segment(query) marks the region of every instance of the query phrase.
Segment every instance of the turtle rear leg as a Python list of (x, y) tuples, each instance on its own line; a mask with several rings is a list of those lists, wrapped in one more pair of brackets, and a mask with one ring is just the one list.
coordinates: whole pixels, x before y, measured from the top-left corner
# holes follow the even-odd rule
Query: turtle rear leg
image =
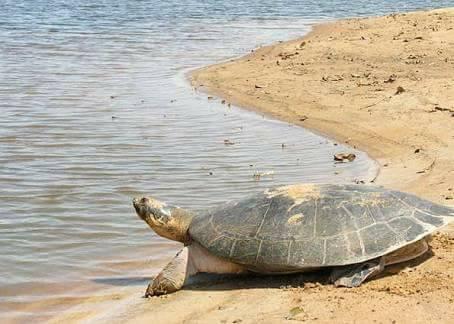
[(374, 259), (358, 264), (350, 265), (333, 269), (330, 277), (330, 281), (337, 287), (341, 286), (346, 287), (356, 287), (360, 286), (363, 282), (380, 273), (384, 270), (385, 265), (385, 261), (383, 257)]
[(174, 292), (180, 290), (183, 286), (188, 277), (196, 273), (197, 271), (189, 261), (189, 251), (188, 247), (185, 247), (180, 251), (176, 255), (151, 282), (146, 290), (145, 297), (149, 297), (162, 295)]

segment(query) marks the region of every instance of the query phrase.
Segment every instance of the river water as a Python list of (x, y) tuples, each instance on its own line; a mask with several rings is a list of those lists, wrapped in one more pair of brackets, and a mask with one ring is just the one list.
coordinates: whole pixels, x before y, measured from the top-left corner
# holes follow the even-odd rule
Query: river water
[[(370, 179), (376, 171), (376, 165), (363, 153), (334, 143), (301, 128), (222, 104), (219, 99), (209, 100), (206, 94), (196, 93), (185, 79), (186, 73), (192, 69), (245, 53), (255, 47), (304, 35), (315, 22), (349, 16), (370, 15), (432, 7), (433, 1), (363, 1), (350, 3), (338, 1), (208, 1), (102, 0), (1, 0), (0, 9), (0, 319), (8, 320), (46, 319), (96, 288), (104, 288), (117, 284), (128, 285), (153, 275), (162, 263), (175, 253), (177, 245), (159, 238), (136, 216), (131, 205), (132, 196), (150, 194), (175, 204), (198, 210), (271, 186), (299, 182), (351, 182), (357, 179)], [(355, 151), (357, 158), (353, 163), (335, 164), (332, 157), (335, 152)], [(438, 6), (454, 5), (452, 1), (437, 1)]]

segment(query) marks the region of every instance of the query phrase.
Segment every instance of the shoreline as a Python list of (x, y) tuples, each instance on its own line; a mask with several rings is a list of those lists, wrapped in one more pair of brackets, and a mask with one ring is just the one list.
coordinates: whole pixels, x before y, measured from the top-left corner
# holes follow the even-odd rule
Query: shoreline
[[(453, 151), (454, 132), (445, 124), (453, 121), (443, 115), (447, 111), (437, 110), (429, 115), (440, 127), (435, 134), (430, 129), (434, 121), (420, 118), (427, 128), (425, 134), (417, 136), (415, 142), (411, 141), (414, 128), (401, 113), (392, 121), (384, 120), (395, 106), (418, 102), (413, 96), (417, 95), (416, 86), (405, 82), (401, 74), (397, 74), (397, 81), (383, 82), (392, 76), (387, 72), (374, 79), (346, 70), (343, 76), (336, 72), (317, 73), (317, 67), (323, 67), (323, 63), (315, 61), (301, 65), (299, 54), (287, 56), (296, 52), (304, 53), (311, 49), (318, 55), (315, 39), (321, 37), (332, 51), (337, 51), (336, 39), (327, 40), (337, 28), (346, 34), (349, 23), (369, 26), (393, 16), (429, 19), (431, 13), (448, 14), (450, 23), (454, 26), (454, 8), (369, 18), (355, 18), (316, 25), (310, 33), (301, 38), (256, 49), (253, 53), (194, 71), (192, 83), (196, 88), (226, 100), (237, 106), (306, 128), (313, 132), (364, 151), (379, 165), (376, 184), (414, 193), (442, 204), (452, 201), (444, 198), (452, 192), (446, 189), (446, 184), (454, 184)], [(419, 258), (402, 266), (392, 267), (381, 277), (354, 289), (341, 289), (326, 285), (318, 275), (213, 279), (194, 284), (174, 294), (148, 299), (139, 298), (146, 287), (132, 287), (126, 297), (114, 298), (100, 311), (89, 315), (84, 307), (78, 310), (81, 317), (76, 314), (59, 316), (54, 322), (98, 321), (144, 323), (151, 321), (158, 323), (294, 323), (304, 321), (322, 323), (336, 322), (341, 323), (362, 322), (447, 323), (454, 320), (454, 293), (451, 288), (454, 283), (454, 236), (450, 225), (447, 234), (438, 234), (431, 244), (436, 257)], [(351, 93), (337, 94), (336, 87), (351, 79), (355, 82), (366, 80), (379, 83), (363, 87), (385, 88), (377, 93), (386, 95), (378, 97), (363, 98), (370, 93), (358, 93), (344, 85)], [(368, 118), (364, 118), (362, 110), (374, 119), (381, 118), (386, 134), (380, 133), (380, 125), (367, 125)], [(338, 111), (335, 106), (350, 100), (361, 107), (372, 106), (357, 111), (344, 107)], [(282, 72), (281, 68), (308, 76), (309, 80), (299, 80)], [(310, 91), (294, 95), (295, 85), (310, 84)], [(337, 52), (329, 59), (335, 62), (343, 61), (342, 55)], [(361, 125), (350, 125), (347, 121), (357, 117)], [(410, 111), (411, 120), (420, 117), (420, 112)], [(397, 86), (403, 87), (405, 91), (395, 96)], [(314, 92), (318, 89), (322, 101), (317, 101)], [(422, 109), (435, 109), (433, 104), (425, 104)], [(447, 96), (447, 104), (454, 102), (454, 97)], [(395, 134), (386, 132), (399, 130), (405, 125), (404, 129)], [(448, 73), (454, 70), (454, 64), (450, 63)], [(454, 38), (450, 49), (454, 55)], [(370, 70), (380, 70), (379, 62), (376, 67)], [(433, 87), (440, 90), (440, 82)], [(308, 69), (302, 72), (294, 67)], [(400, 135), (405, 141), (396, 141)], [(351, 99), (340, 98), (348, 94)], [(295, 48), (305, 42), (301, 49)], [(363, 32), (358, 28), (354, 33)], [(439, 107), (447, 108), (440, 102)], [(280, 62), (276, 65), (276, 56)], [(384, 107), (384, 111), (375, 111)]]
[[(374, 184), (380, 176), (382, 168), (378, 160), (370, 155), (367, 149), (351, 144), (351, 142), (323, 131), (316, 127), (310, 127), (290, 118), (278, 116), (268, 111), (241, 103), (241, 101), (222, 92), (217, 89), (207, 88), (203, 86), (195, 86), (194, 84), (193, 75), (204, 71), (207, 67), (203, 67), (190, 71), (186, 76), (195, 91), (202, 93), (214, 98), (222, 101), (225, 100), (226, 104), (230, 104), (242, 109), (270, 119), (286, 123), (290, 125), (297, 126), (305, 129), (305, 130), (332, 142), (336, 144), (342, 144), (351, 149), (352, 150), (357, 150), (362, 151), (371, 162), (371, 167), (368, 173), (367, 172), (368, 179), (361, 179), (362, 182)], [(208, 66), (210, 67), (223, 64), (224, 63), (218, 63)], [(233, 61), (236, 59), (228, 59), (225, 63)], [(275, 45), (269, 45), (268, 48)], [(305, 37), (301, 37), (302, 40)]]

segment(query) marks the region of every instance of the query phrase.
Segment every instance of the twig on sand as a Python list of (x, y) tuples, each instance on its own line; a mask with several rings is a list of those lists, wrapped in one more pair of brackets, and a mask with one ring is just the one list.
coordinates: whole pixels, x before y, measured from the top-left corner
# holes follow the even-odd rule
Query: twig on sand
[(392, 97), (400, 94), (406, 91), (405, 90), (403, 87), (399, 86), (394, 94), (390, 96), (386, 96), (383, 98), (374, 103), (371, 104), (363, 107), (358, 110), (363, 110), (374, 106), (386, 100), (388, 100), (392, 98)]
[(388, 100), (392, 98), (392, 96), (387, 96), (383, 98), (374, 103), (368, 105), (363, 107), (359, 108), (359, 110), (363, 110), (374, 106), (388, 99)]
[(429, 166), (422, 170), (416, 172), (417, 174), (426, 173), (426, 172), (431, 170), (431, 168), (432, 170), (436, 162), (436, 157)]
[(369, 183), (375, 183), (375, 182), (377, 179), (380, 173), (379, 171), (377, 172), (376, 173), (373, 179), (369, 181), (371, 182)]

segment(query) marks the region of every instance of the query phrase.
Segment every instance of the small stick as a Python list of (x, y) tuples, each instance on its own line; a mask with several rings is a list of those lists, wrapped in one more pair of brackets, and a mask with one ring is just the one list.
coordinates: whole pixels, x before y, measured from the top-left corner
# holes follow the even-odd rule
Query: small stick
[(387, 96), (374, 103), (363, 107), (358, 110), (363, 110), (371, 107), (376, 105), (385, 100), (388, 99), (388, 100), (392, 98), (392, 96)]
[(426, 168), (420, 171), (415, 172), (419, 174), (421, 173), (424, 173), (432, 169), (434, 166), (436, 162), (436, 157), (431, 164)]

